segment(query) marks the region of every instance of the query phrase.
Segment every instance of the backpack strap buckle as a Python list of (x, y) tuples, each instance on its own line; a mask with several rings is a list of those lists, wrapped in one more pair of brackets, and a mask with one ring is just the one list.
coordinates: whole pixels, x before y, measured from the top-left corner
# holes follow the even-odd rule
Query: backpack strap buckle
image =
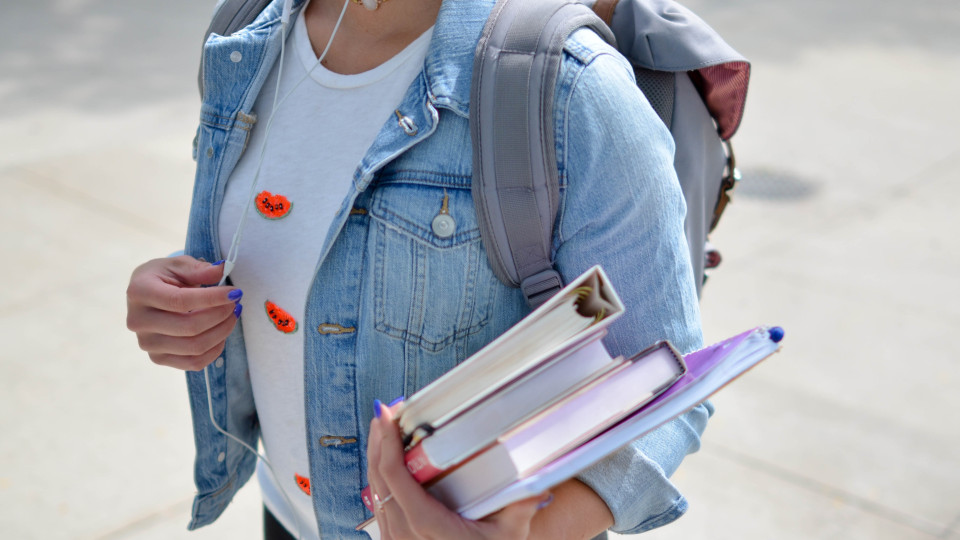
[(554, 268), (549, 268), (527, 277), (522, 280), (520, 286), (530, 308), (535, 309), (563, 288), (563, 282), (558, 272)]

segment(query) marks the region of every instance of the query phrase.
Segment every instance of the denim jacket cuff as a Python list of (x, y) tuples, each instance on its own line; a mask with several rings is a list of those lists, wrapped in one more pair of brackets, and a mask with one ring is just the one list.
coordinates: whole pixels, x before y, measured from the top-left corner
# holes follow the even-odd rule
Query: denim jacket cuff
[(237, 491), (234, 487), (237, 479), (234, 475), (223, 487), (214, 492), (205, 494), (197, 494), (194, 500), (191, 515), (191, 520), (187, 527), (188, 530), (194, 530), (212, 523), (222, 514), (233, 498)]
[(699, 449), (700, 437), (715, 407), (707, 401), (632, 443), (581, 473), (577, 478), (593, 489), (605, 502), (615, 518), (613, 532), (635, 534), (666, 525), (684, 514), (689, 504), (668, 478), (679, 466), (686, 455)]
[(611, 530), (618, 533), (638, 533), (670, 523), (681, 516), (687, 508), (687, 501), (667, 478), (662, 468), (639, 450), (638, 442), (634, 442), (581, 473), (576, 477), (596, 492), (604, 501), (614, 516), (615, 522)]

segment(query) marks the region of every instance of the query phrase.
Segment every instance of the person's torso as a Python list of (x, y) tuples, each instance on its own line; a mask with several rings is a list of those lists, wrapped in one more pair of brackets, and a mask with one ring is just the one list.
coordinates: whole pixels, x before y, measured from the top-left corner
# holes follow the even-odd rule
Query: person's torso
[[(303, 311), (297, 324), (303, 340), (303, 395), (312, 504), (323, 534), (335, 537), (358, 535), (352, 527), (370, 516), (359, 497), (366, 480), (365, 446), (374, 398), (386, 401), (415, 392), (497, 337), (528, 312), (522, 293), (499, 282), (487, 262), (471, 193), (472, 157), (468, 106), (474, 48), (492, 2), (444, 2), (424, 66), (359, 162), (337, 207), (327, 230), (315, 236), (304, 272), (309, 275)], [(228, 248), (221, 239), (220, 212), (228, 179), (245, 151), (250, 152), (250, 131), (257, 122), (267, 121), (254, 107), (279, 51), (279, 5), (275, 1), (253, 25), (230, 37), (211, 37), (204, 50), (205, 93), (196, 145), (197, 172), (186, 252), (213, 261)], [(252, 458), (202, 423), (204, 378), (190, 375), (198, 453), (196, 481), (201, 494), (195, 507), (194, 527), (213, 520), (239, 484), (253, 469)], [(228, 339), (224, 361), (215, 363), (210, 371), (213, 411), (231, 431), (255, 443), (258, 425), (250, 383), (251, 372), (243, 341), (243, 327)], [(588, 143), (603, 125), (575, 125), (557, 139), (562, 198), (566, 179), (564, 164), (592, 151)], [(555, 105), (562, 108), (587, 59), (596, 53), (578, 42), (561, 69)], [(276, 266), (277, 279), (284, 279), (287, 264)], [(611, 181), (621, 182), (614, 166), (610, 166)], [(293, 215), (306, 209), (294, 202)], [(248, 305), (249, 311), (262, 311), (262, 306)]]
[(342, 76), (319, 65), (302, 16), (295, 19), (283, 61), (274, 67), (255, 103), (255, 111), (264, 121), (254, 124), (247, 148), (227, 182), (219, 219), (219, 238), (225, 259), (236, 233), (242, 232), (231, 282), (244, 291), (245, 310), (241, 319), (253, 393), (262, 432), (264, 452), (271, 466), (257, 465), (264, 504), (288, 530), (300, 532), (303, 539), (319, 536), (311, 500), (303, 384), (303, 336), (298, 323), (304, 319), (307, 293), (311, 285), (323, 238), (350, 188), (356, 166), (409, 85), (421, 70), (431, 32), (425, 33), (390, 60), (368, 72)]

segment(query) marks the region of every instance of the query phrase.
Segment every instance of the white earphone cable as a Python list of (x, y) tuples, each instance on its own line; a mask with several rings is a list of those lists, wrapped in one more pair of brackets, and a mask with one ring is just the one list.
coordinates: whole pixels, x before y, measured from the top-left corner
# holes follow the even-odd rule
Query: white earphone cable
[[(249, 196), (243, 210), (224, 263), (223, 276), (218, 285), (224, 285), (236, 262), (243, 230), (250, 207), (253, 204), (272, 124), (277, 110), (322, 62), (331, 47), (334, 38), (340, 27), (350, 0), (345, 0), (339, 16), (326, 45), (316, 62), (279, 101), (280, 85), (282, 78), (289, 19), (292, 9), (292, 0), (285, 0), (281, 17), (281, 46), (276, 86), (271, 113), (265, 128), (264, 141), (261, 146)], [(299, 518), (270, 461), (255, 449), (237, 437), (229, 433), (218, 424), (214, 417), (209, 378), (209, 365), (204, 368), (204, 378), (206, 389), (209, 418), (216, 430), (236, 442), (255, 455), (266, 464), (294, 518), (298, 538), (302, 538), (302, 531)]]
[(308, 70), (304, 74), (284, 96), (278, 101), (285, 47), (285, 37), (281, 47), (276, 89), (274, 96), (272, 111), (265, 128), (264, 141), (261, 147), (247, 203), (243, 209), (237, 229), (234, 235), (224, 263), (224, 273), (219, 285), (223, 285), (233, 268), (237, 258), (243, 229), (258, 186), (260, 174), (272, 124), (277, 110), (312, 73), (321, 63), (329, 51), (335, 36), (340, 27), (350, 0), (345, 0), (338, 18), (324, 49), (313, 66)]

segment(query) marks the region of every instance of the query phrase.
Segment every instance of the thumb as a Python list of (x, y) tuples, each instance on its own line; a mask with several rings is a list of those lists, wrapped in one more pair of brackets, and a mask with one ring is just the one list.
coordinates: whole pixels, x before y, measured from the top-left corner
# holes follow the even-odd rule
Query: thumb
[(169, 270), (180, 283), (189, 286), (212, 285), (217, 285), (223, 276), (225, 266), (224, 261), (219, 261), (211, 263), (185, 255), (174, 258)]

